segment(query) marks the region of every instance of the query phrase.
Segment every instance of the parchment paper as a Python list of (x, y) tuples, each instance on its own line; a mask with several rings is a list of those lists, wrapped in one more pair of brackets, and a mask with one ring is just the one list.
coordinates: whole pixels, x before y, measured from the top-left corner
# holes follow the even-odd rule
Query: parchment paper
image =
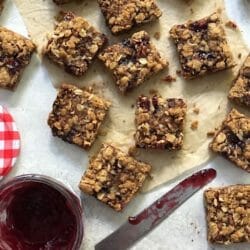
[[(108, 118), (103, 127), (103, 132), (88, 154), (94, 154), (99, 148), (101, 142), (111, 142), (126, 151), (134, 144), (133, 135), (135, 131), (134, 122), (134, 110), (131, 106), (140, 94), (147, 94), (153, 89), (159, 91), (163, 97), (183, 97), (188, 105), (188, 111), (185, 128), (184, 148), (177, 152), (139, 150), (137, 157), (153, 165), (152, 178), (145, 186), (145, 190), (151, 189), (176, 177), (187, 170), (206, 162), (212, 157), (208, 149), (208, 143), (207, 132), (212, 130), (222, 122), (229, 108), (227, 97), (228, 91), (239, 67), (247, 54), (248, 50), (239, 31), (226, 28), (227, 37), (237, 65), (234, 69), (213, 74), (194, 80), (186, 81), (179, 77), (176, 82), (170, 84), (160, 80), (168, 74), (175, 75), (176, 70), (180, 68), (174, 43), (169, 39), (169, 29), (175, 24), (180, 24), (190, 19), (198, 19), (220, 10), (224, 22), (227, 21), (223, 0), (215, 0), (205, 1), (201, 0), (187, 1), (171, 1), (159, 0), (158, 4), (163, 11), (163, 15), (158, 22), (139, 27), (124, 36), (114, 37), (109, 32), (96, 1), (85, 0), (81, 3), (65, 5), (62, 9), (74, 11), (78, 15), (82, 16), (101, 31), (108, 35), (111, 43), (117, 42), (136, 31), (144, 29), (150, 33), (153, 42), (159, 50), (170, 62), (169, 72), (165, 71), (152, 78), (124, 97), (119, 93), (110, 74), (106, 70), (100, 61), (95, 61), (85, 76), (81, 78), (75, 78), (63, 72), (63, 70), (45, 60), (44, 60), (55, 88), (62, 82), (74, 83), (79, 86), (83, 86), (95, 84), (102, 95), (113, 102)], [(51, 0), (14, 0), (24, 18), (31, 38), (39, 45), (39, 50), (45, 45), (47, 32), (53, 31), (54, 19), (59, 9)], [(198, 129), (194, 131), (190, 128), (191, 123), (197, 119), (199, 123)], [(200, 114), (193, 114), (194, 105), (200, 109)], [(157, 41), (153, 36), (155, 32), (160, 32), (161, 36)], [(240, 52), (241, 58), (237, 57)]]

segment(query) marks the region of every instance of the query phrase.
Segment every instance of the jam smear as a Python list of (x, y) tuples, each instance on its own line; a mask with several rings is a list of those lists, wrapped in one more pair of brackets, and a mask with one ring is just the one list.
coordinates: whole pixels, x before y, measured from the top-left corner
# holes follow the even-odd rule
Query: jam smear
[(72, 207), (67, 203), (67, 199), (57, 190), (47, 184), (36, 182), (25, 182), (15, 186), (11, 187), (4, 190), (0, 190), (0, 245), (0, 249), (7, 249), (34, 250), (52, 249), (55, 250), (70, 250), (74, 249), (74, 243), (76, 239), (77, 229), (77, 219), (72, 211)]
[(130, 216), (127, 221), (132, 225), (137, 225), (146, 220), (152, 221), (151, 226), (152, 227), (160, 221), (162, 217), (171, 211), (174, 207), (178, 207), (182, 202), (182, 196), (185, 191), (190, 188), (197, 191), (200, 188), (212, 180), (216, 177), (216, 171), (213, 169), (206, 169), (198, 172), (194, 174), (182, 181), (176, 186), (152, 204), (147, 208), (137, 215), (132, 217)]

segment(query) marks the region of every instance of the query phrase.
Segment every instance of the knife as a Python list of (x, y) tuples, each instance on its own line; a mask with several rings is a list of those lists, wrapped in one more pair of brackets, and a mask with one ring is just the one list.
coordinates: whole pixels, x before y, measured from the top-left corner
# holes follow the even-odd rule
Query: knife
[(188, 177), (182, 181), (172, 189), (165, 194), (141, 212), (135, 216), (129, 217), (127, 221), (119, 228), (96, 245), (95, 246), (95, 250), (109, 250), (113, 249), (118, 250), (123, 250), (127, 249), (133, 245), (137, 241), (144, 236), (154, 228), (166, 218), (177, 208), (196, 192), (207, 184), (211, 181), (216, 177), (216, 170), (215, 171), (213, 168), (201, 170)]

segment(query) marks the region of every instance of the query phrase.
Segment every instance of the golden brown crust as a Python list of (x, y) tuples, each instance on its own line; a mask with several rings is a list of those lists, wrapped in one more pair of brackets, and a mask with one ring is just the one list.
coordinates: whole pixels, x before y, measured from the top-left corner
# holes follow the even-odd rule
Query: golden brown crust
[(250, 242), (250, 185), (236, 185), (220, 188), (210, 188), (204, 192), (204, 196), (206, 204), (207, 219), (208, 229), (208, 240), (212, 242), (212, 243), (227, 244), (243, 242)]
[(136, 160), (115, 147), (108, 144), (103, 144), (99, 153), (90, 160), (89, 166), (81, 180), (79, 186), (80, 189), (87, 194), (95, 196), (99, 200), (108, 205), (117, 211), (121, 211), (131, 200), (142, 186), (151, 169), (151, 166), (145, 163)]
[(53, 109), (49, 116), (48, 120), (48, 124), (51, 128), (54, 136), (57, 136), (70, 143), (73, 143), (85, 149), (89, 149), (94, 142), (97, 136), (99, 129), (101, 125), (104, 120), (109, 108), (110, 104), (109, 102), (97, 96), (90, 92), (83, 90), (71, 85), (63, 84), (60, 89), (58, 93), (57, 97), (53, 105)]
[(234, 163), (239, 167), (250, 173), (250, 119), (244, 115), (238, 112), (237, 110), (233, 109), (228, 115), (222, 124), (221, 128), (219, 129), (210, 145), (210, 147), (213, 151), (221, 154), (228, 159)]
[(165, 99), (159, 96), (154, 95), (152, 98), (144, 96), (140, 96), (137, 101), (136, 116), (135, 121), (136, 127), (136, 131), (135, 136), (136, 146), (140, 148), (153, 149), (159, 149), (176, 150), (181, 148), (183, 144), (183, 134), (184, 120), (186, 113), (187, 106), (183, 100), (175, 98), (169, 99)]
[(64, 68), (65, 71), (76, 76), (81, 76), (85, 73), (95, 57), (99, 51), (103, 46), (107, 40), (104, 34), (102, 34), (89, 24), (85, 19), (81, 17), (76, 17), (73, 13), (69, 12), (64, 14), (63, 18), (56, 26), (53, 34), (50, 34), (48, 44), (44, 50), (44, 54), (55, 63), (60, 66)]
[(182, 69), (182, 74), (184, 78), (190, 79), (206, 74), (210, 72), (215, 72), (229, 68), (233, 66), (234, 64), (231, 52), (226, 39), (225, 32), (221, 24), (221, 21), (218, 15), (216, 13), (197, 21), (188, 21), (187, 23), (180, 25), (175, 25), (170, 31), (170, 35), (173, 39), (176, 45), (179, 54), (180, 62)]
[(228, 98), (238, 103), (239, 104), (245, 105), (249, 107), (250, 107), (250, 54), (249, 54), (246, 59), (240, 70), (238, 75), (234, 82), (229, 94)]
[(134, 26), (153, 21), (157, 20), (162, 14), (161, 10), (157, 6), (155, 0), (98, 0), (101, 10), (106, 20), (106, 22), (110, 29), (113, 34), (117, 34), (131, 29)]
[(31, 59), (32, 54), (36, 48), (32, 41), (14, 32), (3, 27), (0, 27), (0, 87), (9, 89), (14, 90), (21, 76), (23, 70), (29, 63)]
[(144, 81), (164, 68), (169, 64), (166, 60), (162, 59), (156, 48), (151, 44), (149, 36), (145, 31), (134, 33), (131, 38), (123, 40), (123, 42), (109, 46), (109, 47), (99, 54), (99, 59), (103, 61), (105, 65), (112, 73), (121, 92), (125, 92), (143, 83)]

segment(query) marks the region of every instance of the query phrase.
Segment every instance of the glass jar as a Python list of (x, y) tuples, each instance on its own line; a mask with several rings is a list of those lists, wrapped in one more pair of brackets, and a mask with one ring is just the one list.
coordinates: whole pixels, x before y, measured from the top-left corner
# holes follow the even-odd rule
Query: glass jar
[(79, 250), (83, 237), (83, 221), (82, 217), (83, 211), (78, 197), (69, 190), (62, 184), (48, 176), (36, 175), (21, 175), (5, 183), (0, 186), (0, 249), (27, 250), (43, 249), (64, 250)]

